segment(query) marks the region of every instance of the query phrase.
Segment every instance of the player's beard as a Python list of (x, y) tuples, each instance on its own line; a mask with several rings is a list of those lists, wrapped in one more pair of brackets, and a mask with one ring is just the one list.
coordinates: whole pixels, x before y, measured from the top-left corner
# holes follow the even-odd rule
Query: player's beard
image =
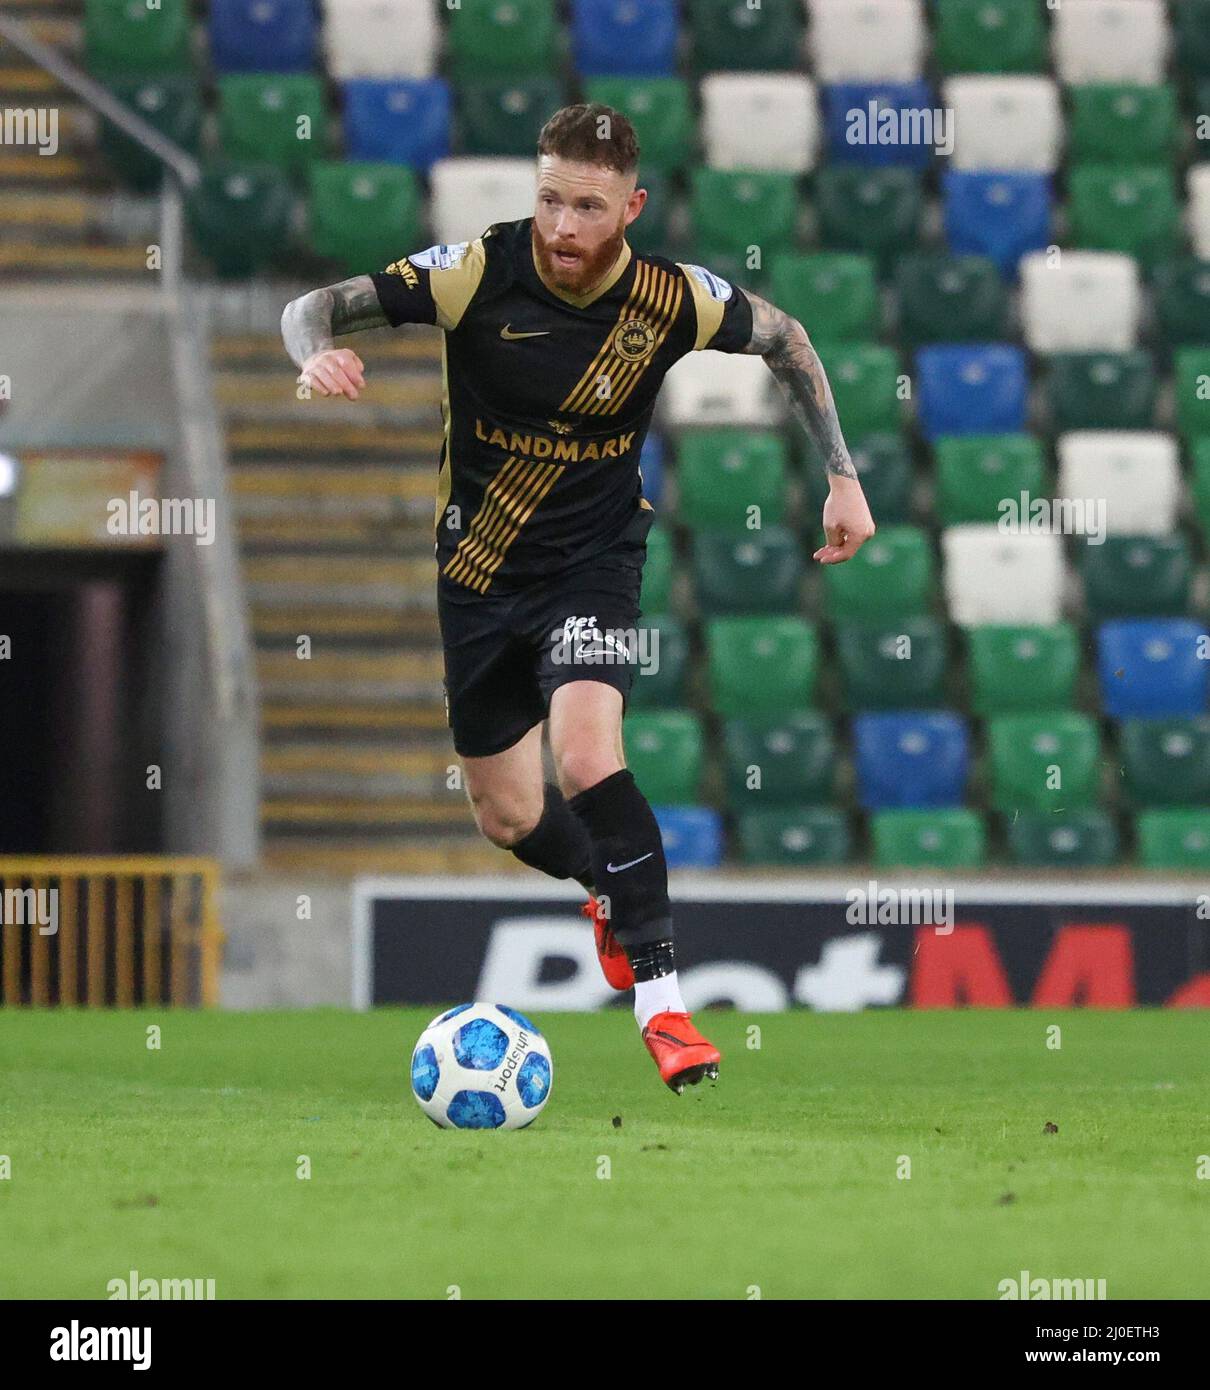
[[(535, 219), (532, 227), (533, 248), (543, 279), (568, 294), (582, 294), (589, 291), (605, 278), (621, 251), (625, 232), (624, 218), (620, 218), (616, 231), (594, 251), (586, 252), (582, 246), (565, 247), (560, 245), (558, 237), (547, 241), (542, 237)], [(554, 258), (555, 250), (575, 250), (581, 255), (575, 266), (561, 266)]]

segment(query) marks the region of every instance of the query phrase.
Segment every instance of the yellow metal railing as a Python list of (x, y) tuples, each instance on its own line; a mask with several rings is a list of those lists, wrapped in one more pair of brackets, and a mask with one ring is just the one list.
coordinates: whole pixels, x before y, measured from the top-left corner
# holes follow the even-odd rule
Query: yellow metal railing
[(217, 919), (218, 864), (208, 859), (176, 857), (0, 856), (0, 998), (4, 1005), (107, 1005), (216, 1005), (223, 934)]

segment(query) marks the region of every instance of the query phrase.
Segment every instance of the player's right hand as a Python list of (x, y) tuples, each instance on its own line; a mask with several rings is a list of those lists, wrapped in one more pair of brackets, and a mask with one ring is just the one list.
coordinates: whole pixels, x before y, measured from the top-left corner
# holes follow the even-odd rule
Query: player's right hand
[(305, 361), (298, 379), (298, 385), (306, 385), (322, 396), (344, 396), (353, 401), (358, 399), (359, 391), (365, 387), (364, 364), (354, 351), (342, 348), (325, 350), (314, 354)]

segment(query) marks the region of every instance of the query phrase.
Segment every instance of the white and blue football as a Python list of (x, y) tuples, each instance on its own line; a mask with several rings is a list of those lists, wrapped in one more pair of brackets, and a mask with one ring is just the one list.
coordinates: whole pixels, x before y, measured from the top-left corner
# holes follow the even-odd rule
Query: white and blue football
[(467, 1129), (517, 1129), (531, 1124), (549, 1099), (553, 1078), (551, 1053), (544, 1037), (524, 1015), (504, 1005), (478, 1002), (458, 1005), (435, 1018), (421, 1034), (411, 1058), (411, 1083), (413, 1094), (424, 1113), (440, 1127)]

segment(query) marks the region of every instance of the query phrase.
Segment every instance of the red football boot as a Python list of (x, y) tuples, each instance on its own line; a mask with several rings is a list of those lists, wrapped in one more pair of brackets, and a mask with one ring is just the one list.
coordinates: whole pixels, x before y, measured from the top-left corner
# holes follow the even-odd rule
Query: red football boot
[(717, 1080), (721, 1053), (696, 1030), (688, 1013), (665, 1011), (653, 1016), (642, 1032), (643, 1040), (658, 1067), (663, 1081), (679, 1095), (686, 1084), (696, 1085), (705, 1077), (711, 1080)]
[(606, 980), (616, 991), (624, 991), (634, 986), (634, 973), (624, 950), (617, 940), (595, 896), (590, 896), (581, 913), (593, 922), (595, 943), (599, 961)]

